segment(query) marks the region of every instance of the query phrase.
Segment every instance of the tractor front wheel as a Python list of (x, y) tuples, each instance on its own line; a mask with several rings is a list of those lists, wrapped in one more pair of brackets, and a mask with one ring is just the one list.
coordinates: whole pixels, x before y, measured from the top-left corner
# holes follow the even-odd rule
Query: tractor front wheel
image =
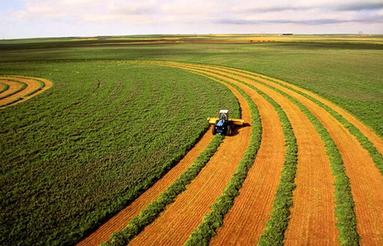
[(212, 128), (212, 134), (215, 135), (216, 133), (216, 129), (214, 125)]

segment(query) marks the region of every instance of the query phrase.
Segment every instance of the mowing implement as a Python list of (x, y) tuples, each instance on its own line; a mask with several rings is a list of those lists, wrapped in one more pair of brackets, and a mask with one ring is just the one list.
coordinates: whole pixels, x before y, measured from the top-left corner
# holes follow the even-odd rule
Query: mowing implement
[(220, 110), (218, 114), (218, 118), (213, 118), (211, 117), (207, 118), (209, 124), (213, 125), (212, 130), (213, 136), (217, 133), (223, 135), (232, 135), (235, 127), (238, 126), (243, 126), (244, 124), (244, 120), (240, 119), (230, 119), (229, 116), (229, 110), (223, 109), (221, 110)]

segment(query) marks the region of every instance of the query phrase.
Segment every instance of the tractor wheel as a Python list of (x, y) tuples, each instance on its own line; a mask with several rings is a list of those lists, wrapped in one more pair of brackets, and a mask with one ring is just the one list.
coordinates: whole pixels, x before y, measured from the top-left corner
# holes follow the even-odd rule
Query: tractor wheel
[(212, 128), (212, 134), (215, 135), (216, 133), (216, 129), (214, 125)]

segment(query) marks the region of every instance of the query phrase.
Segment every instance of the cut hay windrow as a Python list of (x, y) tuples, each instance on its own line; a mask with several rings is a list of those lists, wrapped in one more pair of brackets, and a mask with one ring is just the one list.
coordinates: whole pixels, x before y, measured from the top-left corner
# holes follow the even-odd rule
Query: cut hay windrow
[[(14, 95), (20, 92), (26, 88), (27, 88), (28, 85), (26, 83), (19, 81), (15, 79), (11, 79), (7, 77), (7, 80), (10, 81), (15, 82), (21, 85), (20, 86), (17, 90), (15, 90), (8, 94), (3, 96), (0, 96), (0, 100)], [(1, 76), (0, 78), (1, 80)]]
[(1, 82), (0, 81), (0, 85), (3, 87), (0, 89), (0, 94), (4, 92), (9, 89), (9, 85), (5, 83)]
[[(364, 135), (360, 128), (356, 127), (356, 125), (349, 121), (346, 117), (349, 113), (341, 113), (335, 110), (334, 107), (328, 106), (332, 104), (322, 99), (320, 101), (316, 95), (311, 92), (305, 90), (287, 82), (277, 79), (272, 78), (265, 75), (231, 68), (221, 67), (216, 67), (225, 71), (230, 70), (240, 74), (246, 77), (251, 79), (255, 79), (260, 82), (260, 79), (266, 80), (281, 86), (299, 94), (303, 96), (317, 104), (331, 114), (335, 118), (345, 127), (349, 130), (349, 132), (357, 138), (360, 143), (370, 154), (377, 167), (383, 176), (383, 153), (381, 148), (380, 152), (377, 147), (380, 143), (374, 142), (373, 144), (372, 139), (379, 139), (371, 130), (364, 130), (365, 133)], [(354, 121), (360, 124), (356, 118)], [(367, 133), (371, 139), (366, 136)], [(267, 83), (264, 84), (267, 85)]]
[(304, 105), (294, 98), (281, 91), (277, 91), (286, 96), (300, 108), (314, 125), (323, 140), (325, 144), (326, 150), (329, 157), (332, 171), (335, 178), (335, 188), (336, 208), (335, 212), (337, 220), (337, 227), (339, 231), (339, 241), (341, 245), (359, 245), (359, 237), (356, 226), (356, 217), (354, 209), (354, 202), (352, 196), (351, 188), (348, 177), (345, 172), (343, 162), (341, 156), (337, 147), (327, 130), (323, 125)]
[(215, 203), (211, 206), (211, 211), (203, 218), (203, 222), (195, 229), (187, 240), (186, 245), (208, 244), (208, 243), (215, 232), (222, 224), (225, 215), (233, 205), (235, 197), (238, 196), (240, 190), (249, 170), (253, 164), (260, 146), (262, 138), (262, 127), (260, 115), (256, 105), (246, 93), (237, 86), (233, 84), (230, 84), (239, 91), (241, 95), (245, 98), (249, 105), (252, 120), (251, 125), (252, 130), (250, 143), (248, 148), (238, 166), (232, 178), (226, 187), (222, 195), (216, 199)]
[[(337, 221), (337, 225), (339, 232), (339, 240), (342, 245), (357, 245), (359, 241), (359, 237), (356, 228), (356, 218), (354, 210), (354, 203), (352, 197), (351, 189), (349, 181), (345, 173), (342, 160), (338, 149), (325, 127), (321, 123), (304, 105), (294, 98), (282, 91), (264, 83), (266, 85), (272, 89), (285, 96), (300, 108), (314, 125), (323, 140), (325, 144), (326, 150), (329, 157), (332, 171), (335, 178), (336, 215)], [(281, 231), (278, 237), (275, 233), (276, 229), (269, 229), (267, 227), (260, 241), (260, 245), (267, 245), (278, 242), (281, 244), (283, 243), (283, 234)], [(240, 82), (255, 90), (262, 95), (271, 99), (264, 93), (252, 85), (242, 81)], [(282, 222), (278, 222), (274, 225), (280, 226)], [(285, 216), (286, 221), (289, 216)], [(272, 222), (274, 216), (272, 214)]]
[[(250, 87), (262, 96), (275, 107), (280, 118), (282, 127), (285, 137), (285, 145), (286, 149), (285, 160), (282, 171), (280, 181), (274, 201), (270, 219), (267, 224), (265, 231), (259, 243), (263, 245), (278, 244), (283, 244), (284, 232), (287, 228), (290, 212), (289, 210), (292, 204), (293, 191), (295, 187), (294, 181), (296, 172), (298, 146), (297, 145), (290, 121), (280, 105), (275, 102), (271, 97), (254, 87)], [(206, 222), (205, 219), (196, 231), (189, 239), (188, 244), (192, 245), (200, 241), (204, 244), (207, 244), (217, 228), (222, 225), (222, 221), (224, 216), (230, 207), (225, 210), (221, 209), (211, 213)]]
[[(297, 169), (290, 216), (283, 243), (287, 245), (335, 245), (344, 243), (338, 224), (337, 176), (331, 162), (342, 163), (346, 180), (339, 180), (350, 184), (360, 245), (383, 245), (383, 177), (379, 162), (383, 154), (383, 70), (383, 37), (374, 35), (323, 35), (285, 35), (276, 43), (254, 43), (279, 39), (278, 35), (215, 35), (143, 35), (123, 37), (61, 38), (6, 40), (1, 41), (0, 74), (14, 75), (21, 74), (48, 78), (55, 82), (55, 87), (33, 98), (45, 89), (35, 91), (28, 101), (16, 95), (6, 101), (7, 108), (0, 108), (0, 154), (1, 158), (0, 245), (73, 245), (97, 233), (103, 227), (101, 240), (83, 246), (98, 245), (123, 228), (186, 171), (196, 158), (210, 143), (213, 136), (206, 131), (206, 117), (214, 116), (218, 109), (228, 108), (232, 113), (236, 104), (234, 95), (227, 88), (204, 77), (181, 70), (135, 63), (126, 65), (125, 61), (157, 61), (166, 60), (195, 63), (216, 72), (221, 71), (234, 78), (254, 85), (280, 105), (290, 121), (299, 147)], [(276, 111), (259, 93), (243, 84), (228, 78), (250, 96), (259, 109), (263, 127), (262, 140), (256, 159), (223, 221), (210, 241), (210, 245), (256, 245), (269, 218), (280, 178), (286, 152), (281, 122)], [(159, 216), (131, 241), (130, 245), (181, 245), (199, 225), (218, 197), (222, 195), (243, 157), (251, 137), (250, 127), (244, 127), (225, 139), (209, 162), (186, 188)], [(302, 110), (288, 98), (262, 84), (258, 80), (278, 88), (293, 97), (307, 109), (326, 130), (322, 133)], [(9, 85), (7, 91), (0, 83), (0, 97), (13, 92), (21, 85), (8, 81)], [(246, 122), (250, 122), (248, 104), (244, 103), (243, 110)], [(200, 135), (204, 131), (209, 136), (200, 148)], [(354, 133), (336, 114), (359, 130)], [(330, 156), (328, 148), (337, 148), (339, 155)], [(350, 201), (343, 196), (341, 205), (348, 206)], [(331, 140), (326, 143), (326, 131)], [(240, 95), (241, 104), (246, 100)], [(351, 225), (350, 220), (344, 230)]]
[[(177, 197), (176, 201), (166, 209), (156, 221), (150, 225), (141, 233), (131, 241), (131, 245), (153, 244), (151, 243), (165, 244), (170, 241), (180, 244), (186, 241), (190, 234), (199, 224), (205, 214), (209, 212), (210, 206), (214, 203), (215, 199), (221, 195), (246, 151), (250, 140), (251, 127), (238, 128), (238, 133), (231, 137), (226, 138), (224, 142), (208, 164), (188, 187), (188, 189)], [(241, 105), (242, 117), (246, 122), (251, 122), (250, 110), (246, 101), (234, 87), (226, 85), (238, 99)], [(184, 212), (179, 213), (180, 209)]]
[[(3, 108), (14, 105), (29, 99), (39, 94), (49, 88), (53, 85), (51, 81), (43, 79), (31, 77), (10, 75), (0, 76), (0, 80), (4, 80), (3, 84), (7, 84), (7, 81), (17, 83), (21, 85), (20, 87), (11, 92), (4, 95), (0, 96), (0, 108)], [(9, 89), (9, 84), (8, 87)]]
[(132, 219), (129, 223), (126, 228), (119, 232), (115, 233), (109, 241), (104, 245), (125, 245), (135, 236), (143, 230), (145, 226), (149, 224), (156, 219), (161, 212), (165, 209), (167, 205), (173, 202), (177, 196), (177, 195), (186, 190), (186, 186), (197, 176), (202, 169), (207, 163), (217, 150), (223, 139), (222, 135), (216, 135), (206, 149), (199, 155), (190, 168), (186, 171), (164, 192), (137, 216)]

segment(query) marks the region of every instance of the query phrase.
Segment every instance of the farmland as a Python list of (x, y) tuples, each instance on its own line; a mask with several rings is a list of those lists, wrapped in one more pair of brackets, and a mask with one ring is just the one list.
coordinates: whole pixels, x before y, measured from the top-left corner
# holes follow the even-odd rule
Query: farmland
[[(383, 37), (331, 36), (301, 36), (294, 37), (262, 36), (152, 36), (79, 39), (20, 40), (0, 41), (0, 74), (5, 82), (9, 75), (31, 76), (54, 82), (52, 87), (27, 100), (0, 110), (1, 184), (1, 218), (0, 243), (53, 244), (69, 244), (92, 245), (107, 241), (110, 245), (163, 243), (194, 243), (204, 241), (216, 245), (225, 243), (295, 244), (301, 242), (336, 244), (378, 244), (383, 242), (382, 192), (383, 178), (383, 78), (381, 70), (383, 63)], [(219, 139), (207, 131), (206, 117), (214, 115), (219, 108), (229, 108), (234, 117), (241, 117), (251, 125), (239, 129), (235, 135)], [(0, 89), (2, 94), (8, 88), (4, 84)]]

